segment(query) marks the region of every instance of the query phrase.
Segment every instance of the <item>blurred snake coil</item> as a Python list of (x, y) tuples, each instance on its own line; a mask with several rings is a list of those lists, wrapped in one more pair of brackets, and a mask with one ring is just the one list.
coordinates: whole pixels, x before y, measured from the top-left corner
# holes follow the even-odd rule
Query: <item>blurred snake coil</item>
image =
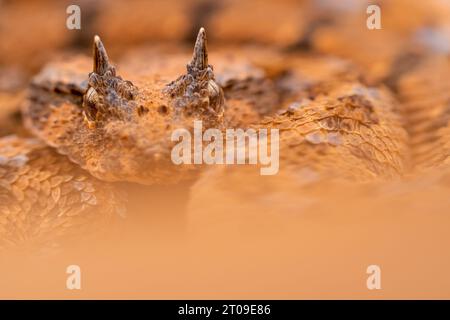
[[(170, 185), (189, 180), (191, 196), (190, 210), (198, 210), (208, 200), (219, 205), (222, 198), (227, 200), (226, 209), (231, 210), (246, 203), (256, 210), (302, 210), (294, 205), (308, 198), (308, 194), (317, 190), (321, 201), (326, 201), (329, 186), (383, 186), (397, 181), (407, 189), (411, 180), (418, 181), (434, 170), (439, 170), (443, 178), (450, 171), (450, 55), (440, 53), (391, 47), (379, 53), (381, 59), (374, 63), (373, 54), (349, 29), (330, 40), (328, 26), (325, 22), (320, 31), (309, 30), (303, 34), (316, 51), (270, 50), (219, 47), (208, 50), (205, 28), (201, 28), (196, 39), (192, 58), (182, 50), (134, 50), (114, 67), (99, 36), (93, 40), (93, 57), (78, 55), (48, 63), (32, 80), (25, 94), (0, 96), (1, 104), (7, 106), (0, 113), (0, 247), (31, 245), (45, 246), (58, 244), (63, 239), (96, 232), (127, 215), (127, 196), (122, 182), (144, 185)], [(178, 128), (193, 130), (194, 120), (202, 120), (204, 128), (275, 128), (280, 130), (280, 173), (272, 178), (261, 177), (253, 166), (216, 166), (174, 165), (169, 158), (172, 148), (171, 133)], [(207, 23), (215, 39), (228, 39), (237, 33), (242, 39), (264, 37), (254, 29), (240, 32), (226, 28), (227, 15), (231, 15), (238, 4), (231, 1), (231, 5)], [(306, 46), (286, 36), (277, 39), (290, 46)], [(114, 33), (106, 33), (108, 38), (114, 38)], [(408, 57), (415, 62), (408, 66)]]

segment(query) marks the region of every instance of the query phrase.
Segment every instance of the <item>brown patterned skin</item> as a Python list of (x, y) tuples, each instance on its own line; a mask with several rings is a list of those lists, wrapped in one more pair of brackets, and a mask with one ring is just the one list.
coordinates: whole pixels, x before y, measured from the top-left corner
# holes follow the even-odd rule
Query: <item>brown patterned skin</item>
[(402, 128), (400, 117), (396, 113), (395, 107), (396, 103), (392, 96), (385, 90), (366, 87), (358, 83), (341, 83), (324, 95), (318, 95), (315, 99), (302, 101), (285, 112), (277, 116), (262, 121), (261, 127), (280, 129), (280, 166), (288, 166), (292, 168), (308, 168), (319, 173), (337, 175), (351, 180), (362, 181), (381, 178), (390, 179), (401, 176), (405, 169), (405, 159), (407, 155), (407, 134)]
[(100, 232), (103, 228), (125, 213), (125, 209), (122, 195), (116, 191), (113, 185), (99, 181), (38, 140), (21, 138), (14, 136), (0, 137), (0, 248), (13, 246), (47, 248), (59, 245), (71, 238), (94, 232)]
[(349, 62), (335, 57), (320, 55), (304, 54), (296, 52), (295, 54), (279, 52), (266, 47), (251, 46), (242, 48), (224, 48), (218, 52), (211, 53), (215, 62), (215, 70), (217, 82), (223, 87), (226, 100), (224, 116), (226, 127), (233, 128), (237, 127), (244, 128), (259, 123), (265, 116), (272, 116), (302, 99), (314, 97), (325, 92), (330, 85), (344, 81), (357, 81), (360, 76), (359, 70)]
[(285, 64), (275, 59), (265, 63), (256, 54), (247, 60), (235, 59), (228, 53), (223, 53), (214, 75), (208, 61), (205, 33), (201, 30), (197, 39), (192, 60), (185, 74), (173, 80), (177, 68), (172, 66), (183, 61), (178, 55), (164, 63), (154, 62), (148, 68), (126, 67), (119, 74), (110, 63), (102, 44), (98, 38), (94, 42), (94, 71), (87, 76), (88, 62), (83, 58), (48, 66), (35, 78), (23, 113), (27, 127), (57, 152), (67, 156), (72, 162), (101, 180), (110, 181), (130, 181), (145, 184), (173, 183), (191, 175), (192, 166), (175, 167), (170, 160), (170, 151), (174, 143), (170, 141), (170, 133), (177, 128), (191, 128), (194, 119), (203, 119), (206, 128), (239, 127), (280, 128), (281, 145), (280, 174), (263, 182), (257, 171), (247, 167), (215, 168), (205, 173), (194, 188), (207, 190), (212, 193), (252, 200), (252, 195), (260, 197), (271, 192), (293, 195), (304, 187), (305, 181), (341, 180), (359, 182), (397, 179), (403, 176), (408, 166), (408, 136), (398, 115), (399, 106), (387, 90), (367, 87), (359, 81), (360, 75), (354, 67), (341, 60), (317, 56), (291, 56)]
[(414, 168), (417, 170), (426, 170), (447, 163), (450, 155), (449, 135), (450, 123), (450, 58), (446, 55), (431, 55), (424, 58), (400, 78), (397, 83), (398, 94), (402, 103), (401, 110), (406, 121), (406, 127), (411, 137), (410, 141), (411, 151), (414, 162)]
[[(394, 180), (403, 176), (409, 167), (408, 142), (412, 148), (414, 165), (419, 168), (449, 164), (450, 136), (448, 110), (448, 57), (430, 57), (412, 70), (401, 74), (397, 86), (402, 105), (398, 106), (386, 90), (369, 88), (360, 82), (360, 75), (353, 66), (335, 58), (285, 53), (271, 56), (266, 50), (233, 49), (235, 55), (221, 51), (213, 58), (215, 70), (209, 65), (204, 31), (200, 31), (192, 60), (184, 71), (186, 60), (183, 55), (146, 62), (147, 57), (138, 60), (135, 67), (120, 65), (119, 72), (112, 66), (99, 39), (94, 42), (94, 67), (92, 73), (91, 62), (82, 57), (50, 65), (34, 78), (23, 113), (27, 128), (46, 144), (35, 139), (0, 138), (0, 247), (12, 244), (53, 244), (68, 236), (95, 230), (123, 212), (121, 198), (114, 189), (114, 184), (98, 181), (130, 181), (145, 184), (173, 183), (192, 175), (195, 169), (189, 166), (174, 167), (169, 158), (171, 148), (170, 133), (177, 128), (191, 128), (194, 119), (202, 119), (208, 127), (246, 127), (279, 128), (281, 133), (280, 174), (274, 177), (261, 178), (258, 170), (250, 167), (213, 168), (204, 174), (193, 188), (193, 210), (205, 205), (205, 197), (219, 204), (225, 199), (236, 205), (255, 202), (260, 207), (269, 203), (279, 212), (282, 205), (300, 207), (309, 200), (309, 192), (316, 191), (320, 198), (337, 179), (359, 186), (366, 182)], [(367, 33), (344, 23), (337, 37), (334, 26), (320, 28), (311, 38), (313, 47), (320, 51), (348, 57), (365, 67), (367, 76), (377, 81), (396, 71), (391, 68), (411, 40), (396, 34)], [(240, 32), (229, 33), (229, 14), (239, 10), (240, 1), (229, 1), (230, 11), (221, 12), (213, 23), (219, 31), (216, 39), (239, 42), (255, 38), (257, 42), (289, 46), (301, 39), (305, 22), (299, 20), (298, 31), (287, 30), (275, 19), (266, 25), (270, 30), (236, 27)], [(410, 141), (397, 114), (399, 110), (405, 117)], [(289, 8), (298, 4), (286, 1), (287, 6), (268, 4), (268, 8)], [(281, 20), (295, 20), (299, 12), (293, 12)], [(11, 125), (3, 131), (0, 135), (16, 132)], [(0, 114), (0, 121), (10, 122), (10, 115)], [(127, 32), (112, 32), (123, 37)], [(142, 27), (140, 37), (147, 37)], [(388, 41), (392, 46), (378, 46)], [(240, 19), (248, 26), (250, 20)], [(191, 22), (183, 20), (180, 25)]]
[(215, 83), (212, 68), (208, 63), (205, 31), (201, 29), (198, 36), (192, 61), (187, 66), (187, 73), (172, 81), (149, 74), (143, 74), (129, 81), (117, 75), (114, 67), (110, 64), (103, 45), (98, 37), (94, 40), (94, 72), (90, 73), (87, 83), (77, 76), (72, 76), (69, 81), (64, 75), (81, 73), (70, 69), (57, 69), (43, 72), (35, 79), (28, 101), (23, 110), (25, 122), (30, 131), (96, 177), (106, 181), (129, 181), (147, 184), (175, 182), (191, 174), (193, 166), (177, 166), (172, 163), (170, 157), (171, 148), (176, 142), (171, 142), (171, 133), (178, 128), (192, 128), (194, 120), (203, 120), (205, 127), (221, 127), (224, 101), (222, 89)]
[[(194, 177), (197, 167), (188, 165), (176, 166), (171, 162), (170, 153), (176, 142), (171, 141), (171, 133), (178, 128), (192, 129), (194, 120), (203, 120), (203, 128), (242, 127), (258, 123), (264, 116), (273, 114), (299, 97), (315, 95), (314, 89), (326, 79), (342, 80), (341, 74), (351, 69), (347, 64), (337, 62), (330, 58), (297, 58), (282, 67), (254, 62), (263, 59), (250, 51), (241, 50), (234, 54), (224, 51), (215, 56), (219, 66), (213, 75), (213, 68), (209, 65), (205, 31), (201, 28), (194, 50), (194, 54), (185, 74), (173, 80), (183, 64), (182, 55), (171, 55), (162, 62), (154, 61), (146, 66), (135, 62), (121, 69), (122, 78), (111, 64), (101, 41), (97, 38), (94, 44), (94, 71), (86, 78), (88, 63), (82, 58), (49, 65), (34, 78), (27, 103), (22, 110), (27, 128), (35, 135), (99, 179), (107, 181), (129, 181), (144, 184), (174, 183), (183, 179)], [(318, 68), (305, 68), (309, 63), (316, 63)], [(237, 56), (247, 54), (253, 58), (243, 59)], [(295, 72), (287, 73), (291, 68)], [(271, 71), (276, 74), (269, 77)]]
[[(328, 89), (313, 99), (300, 101), (285, 112), (265, 119), (255, 128), (278, 128), (280, 136), (280, 157), (279, 172), (272, 176), (261, 176), (257, 167), (244, 165), (232, 166), (216, 166), (205, 172), (192, 188), (189, 215), (193, 222), (199, 219), (210, 219), (216, 223), (227, 223), (227, 216), (239, 212), (256, 217), (264, 212), (281, 213), (285, 212), (300, 213), (313, 202), (327, 200), (327, 191), (340, 186), (356, 185), (364, 190), (364, 185), (368, 183), (400, 180), (404, 175), (409, 165), (408, 156), (408, 135), (402, 127), (401, 119), (398, 114), (398, 105), (388, 90), (367, 87), (357, 82), (344, 82), (324, 87)], [(225, 204), (220, 199), (227, 199)]]

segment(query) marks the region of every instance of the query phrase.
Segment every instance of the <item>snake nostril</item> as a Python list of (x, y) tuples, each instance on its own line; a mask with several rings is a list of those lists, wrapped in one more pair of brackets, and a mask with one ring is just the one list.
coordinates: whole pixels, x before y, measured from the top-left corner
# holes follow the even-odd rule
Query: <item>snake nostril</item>
[(141, 105), (137, 108), (137, 112), (139, 116), (142, 116), (148, 113), (149, 111), (150, 110), (146, 107), (142, 105)]
[(164, 115), (168, 113), (168, 109), (166, 105), (160, 105), (157, 110), (158, 110), (159, 113)]

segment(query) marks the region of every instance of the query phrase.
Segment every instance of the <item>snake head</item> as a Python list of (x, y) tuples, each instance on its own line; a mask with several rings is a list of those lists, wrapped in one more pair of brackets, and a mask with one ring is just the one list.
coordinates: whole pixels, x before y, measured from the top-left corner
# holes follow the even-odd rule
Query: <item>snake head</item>
[(221, 128), (224, 106), (224, 97), (222, 89), (215, 83), (212, 65), (208, 64), (205, 29), (201, 29), (195, 44), (193, 57), (188, 64), (186, 73), (171, 82), (173, 75), (164, 75), (165, 69), (152, 70), (144, 60), (138, 71), (124, 67), (120, 72), (124, 77), (119, 76), (114, 66), (110, 62), (106, 51), (98, 35), (93, 40), (93, 70), (88, 73), (90, 61), (84, 58), (81, 62), (69, 61), (51, 66), (35, 78), (26, 106), (23, 111), (25, 121), (29, 129), (48, 144), (99, 179), (109, 181), (130, 181), (144, 184), (171, 183), (190, 176), (197, 167), (186, 165), (176, 165), (171, 160), (171, 150), (176, 143), (170, 138), (175, 129), (185, 129), (192, 132), (195, 120), (203, 120), (203, 130), (210, 128)]

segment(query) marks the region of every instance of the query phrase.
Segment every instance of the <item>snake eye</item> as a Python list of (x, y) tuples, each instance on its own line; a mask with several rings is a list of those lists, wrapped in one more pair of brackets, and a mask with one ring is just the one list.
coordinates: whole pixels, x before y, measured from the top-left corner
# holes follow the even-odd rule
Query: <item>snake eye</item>
[(96, 119), (97, 107), (96, 107), (99, 102), (99, 96), (96, 90), (92, 87), (90, 87), (86, 93), (85, 96), (83, 106), (84, 104), (84, 113), (88, 121), (93, 121)]
[(92, 88), (89, 88), (86, 94), (86, 101), (90, 104), (96, 104), (98, 102), (99, 98), (97, 91), (95, 89), (91, 87)]
[(208, 92), (211, 97), (215, 97), (219, 95), (220, 93), (220, 89), (218, 85), (215, 81), (211, 80), (208, 83)]

